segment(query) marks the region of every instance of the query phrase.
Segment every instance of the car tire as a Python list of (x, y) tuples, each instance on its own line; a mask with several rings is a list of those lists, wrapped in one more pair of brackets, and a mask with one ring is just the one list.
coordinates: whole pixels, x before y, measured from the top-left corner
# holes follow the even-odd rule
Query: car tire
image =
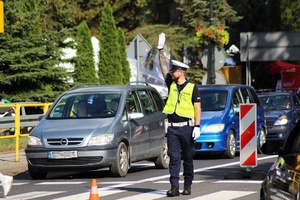
[(168, 149), (167, 143), (167, 139), (165, 136), (162, 147), (160, 154), (156, 159), (154, 162), (155, 165), (157, 169), (167, 169), (169, 167), (169, 163), (170, 159), (167, 153)]
[(259, 136), (259, 140), (257, 145), (257, 149), (258, 153), (262, 153), (262, 150), (261, 149), (264, 143), (266, 143), (266, 133), (264, 128), (261, 128)]
[(111, 175), (117, 177), (122, 177), (126, 176), (128, 172), (129, 166), (128, 150), (126, 145), (122, 142), (121, 142), (118, 147), (116, 156), (114, 161), (111, 167), (110, 168)]
[(227, 148), (225, 152), (223, 153), (224, 157), (229, 158), (234, 158), (236, 154), (236, 140), (234, 132), (231, 129), (228, 134), (227, 141)]
[(47, 172), (43, 171), (36, 170), (31, 168), (31, 167), (28, 166), (28, 170), (30, 175), (32, 179), (36, 180), (37, 179), (45, 179), (47, 175)]

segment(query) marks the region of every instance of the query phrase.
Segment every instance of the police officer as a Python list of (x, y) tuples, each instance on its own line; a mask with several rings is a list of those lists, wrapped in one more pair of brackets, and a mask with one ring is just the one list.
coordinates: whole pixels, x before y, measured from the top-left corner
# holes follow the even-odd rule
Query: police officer
[(167, 132), (168, 146), (168, 154), (170, 158), (169, 170), (170, 176), (171, 189), (167, 191), (166, 195), (170, 197), (179, 196), (179, 176), (181, 164), (181, 157), (183, 160), (183, 166), (184, 186), (182, 195), (191, 195), (191, 187), (194, 175), (193, 157), (195, 153), (194, 142), (200, 135), (201, 102), (199, 92), (195, 84), (189, 82), (186, 78), (185, 74), (189, 66), (181, 62), (175, 60), (171, 60), (170, 72), (168, 72), (163, 50), (165, 39), (164, 33), (159, 35), (159, 40), (158, 45), (161, 69), (169, 92), (168, 98), (165, 106), (163, 112), (167, 114), (168, 120), (168, 128)]

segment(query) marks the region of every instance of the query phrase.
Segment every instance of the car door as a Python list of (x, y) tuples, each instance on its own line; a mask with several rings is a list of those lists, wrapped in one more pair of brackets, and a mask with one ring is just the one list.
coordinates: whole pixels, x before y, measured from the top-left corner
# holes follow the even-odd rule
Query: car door
[(300, 123), (298, 123), (289, 136), (286, 141), (284, 148), (279, 154), (278, 160), (274, 164), (269, 172), (270, 182), (269, 188), (270, 190), (270, 195), (271, 199), (295, 200), (299, 200), (300, 196), (299, 189), (300, 191), (300, 131)]
[(138, 113), (143, 113), (143, 109), (140, 101), (139, 100), (138, 95), (136, 91), (132, 91), (130, 92), (129, 92), (126, 98), (126, 115), (128, 119), (128, 122), (130, 126), (130, 139), (131, 153), (131, 157), (132, 161), (143, 159), (148, 156), (149, 148), (149, 130), (148, 132), (149, 126), (148, 117), (146, 116), (136, 119), (130, 119), (131, 117), (130, 116), (135, 114)]

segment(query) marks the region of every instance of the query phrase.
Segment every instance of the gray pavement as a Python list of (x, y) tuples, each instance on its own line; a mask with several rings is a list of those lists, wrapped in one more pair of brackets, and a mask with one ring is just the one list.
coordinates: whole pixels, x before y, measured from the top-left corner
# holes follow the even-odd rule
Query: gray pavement
[(18, 154), (19, 159), (16, 162), (16, 154), (13, 150), (13, 152), (0, 152), (0, 172), (3, 174), (9, 175), (13, 175), (13, 176), (24, 172), (28, 170), (26, 158), (24, 150), (20, 150)]

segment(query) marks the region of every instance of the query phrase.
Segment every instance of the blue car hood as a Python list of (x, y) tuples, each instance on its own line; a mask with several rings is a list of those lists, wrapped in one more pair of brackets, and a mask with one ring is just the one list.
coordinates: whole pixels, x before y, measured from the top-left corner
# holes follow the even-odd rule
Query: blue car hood
[(208, 125), (220, 123), (223, 121), (224, 113), (224, 111), (220, 111), (216, 112), (202, 112), (201, 120), (200, 124), (202, 127)]
[(114, 118), (108, 118), (104, 119), (75, 119), (53, 120), (42, 120), (33, 130), (30, 134), (41, 138), (47, 138), (52, 137), (50, 138), (59, 137), (86, 137), (94, 133), (105, 133), (112, 122)]

